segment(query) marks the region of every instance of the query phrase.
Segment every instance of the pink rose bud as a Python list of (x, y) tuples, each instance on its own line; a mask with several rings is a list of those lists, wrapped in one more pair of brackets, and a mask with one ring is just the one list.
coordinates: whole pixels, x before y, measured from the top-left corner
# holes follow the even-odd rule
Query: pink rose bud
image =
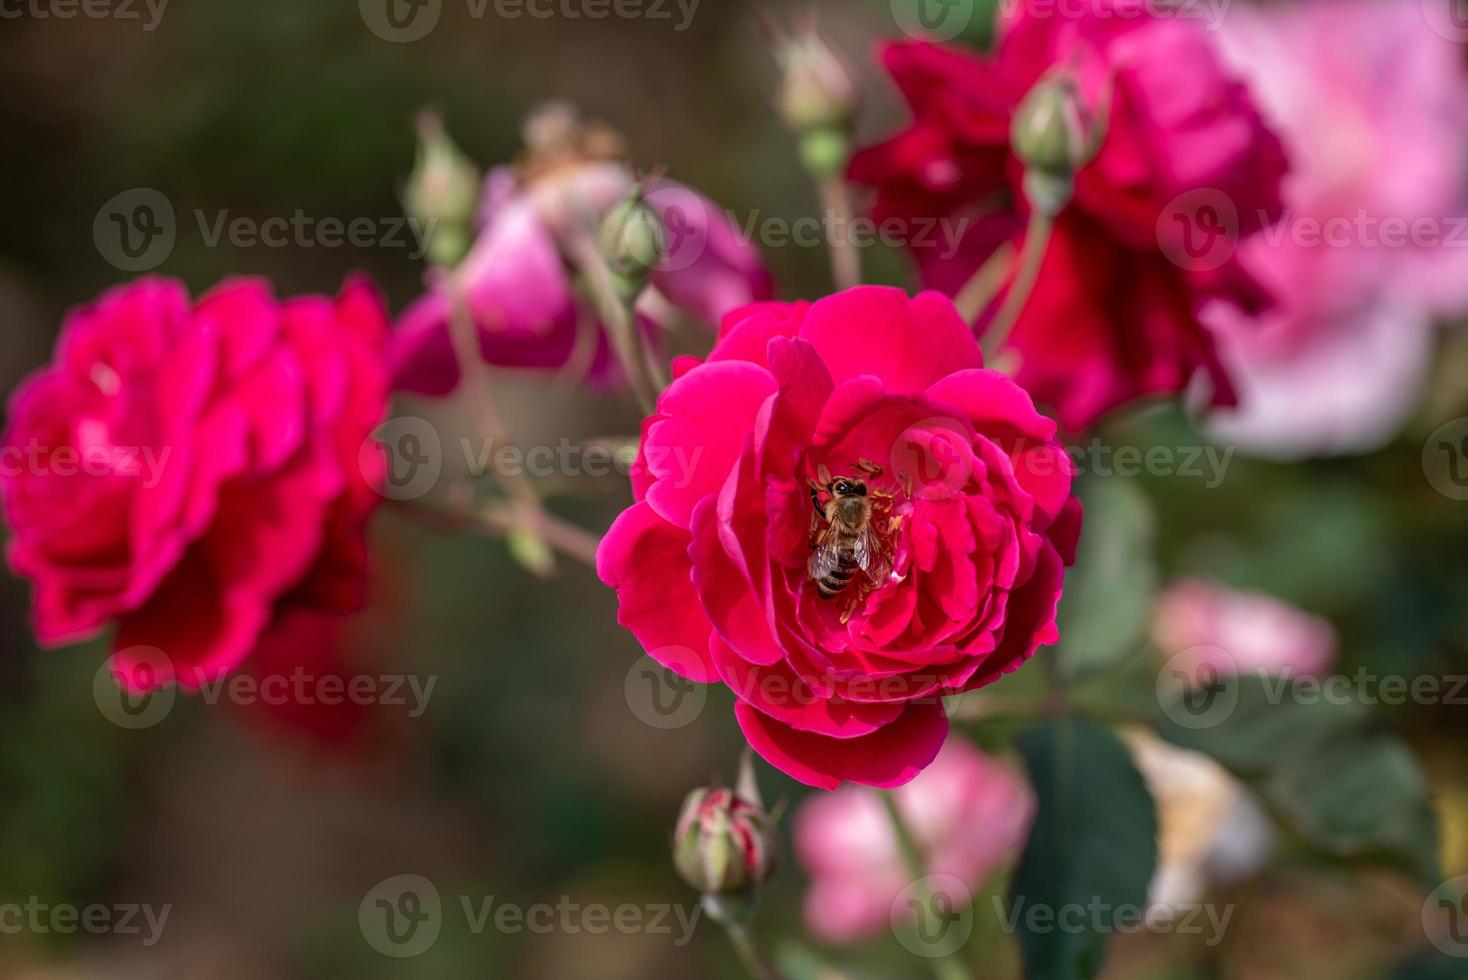
[(703, 895), (737, 895), (753, 891), (770, 875), (776, 862), (778, 841), (774, 821), (765, 810), (751, 781), (741, 779), (740, 791), (719, 787), (703, 788), (693, 791), (686, 799), (678, 821), (674, 839), (674, 863), (681, 876)]
[(406, 209), (411, 217), (423, 223), (429, 236), (428, 257), (436, 265), (454, 265), (467, 253), (470, 241), (470, 228), (478, 203), (481, 176), (478, 170), (447, 135), (440, 116), (436, 112), (426, 111), (418, 119), (419, 147), (417, 161), (408, 181), (404, 196)]

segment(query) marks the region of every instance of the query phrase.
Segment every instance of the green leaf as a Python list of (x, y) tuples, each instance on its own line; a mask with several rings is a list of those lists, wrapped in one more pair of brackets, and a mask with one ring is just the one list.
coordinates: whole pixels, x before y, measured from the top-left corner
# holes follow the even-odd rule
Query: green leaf
[(1332, 854), (1383, 858), (1431, 884), (1439, 879), (1435, 826), (1427, 780), (1411, 750), (1398, 737), (1373, 725), (1364, 707), (1312, 682), (1256, 675), (1223, 678), (1201, 692), (1164, 705), (1159, 732), (1173, 743), (1207, 753), (1257, 790), (1269, 806), (1314, 845)]
[(1061, 633), (1060, 666), (1065, 675), (1072, 678), (1100, 671), (1137, 650), (1148, 622), (1157, 579), (1154, 555), (1155, 520), (1150, 502), (1133, 480), (1121, 478), (1093, 478), (1080, 485), (1080, 496), (1085, 508), (1085, 519), (1075, 567), (1067, 573), (1065, 589), (1058, 611), (1058, 625)]
[(1104, 963), (1107, 937), (1119, 927), (1140, 921), (1155, 868), (1157, 824), (1154, 804), (1128, 750), (1107, 730), (1081, 719), (1063, 718), (1042, 723), (1024, 734), (1017, 742), (1036, 792), (1038, 808), (1031, 834), (1010, 887), (1006, 926), (1016, 931), (1029, 980), (1088, 980), (1099, 973)]

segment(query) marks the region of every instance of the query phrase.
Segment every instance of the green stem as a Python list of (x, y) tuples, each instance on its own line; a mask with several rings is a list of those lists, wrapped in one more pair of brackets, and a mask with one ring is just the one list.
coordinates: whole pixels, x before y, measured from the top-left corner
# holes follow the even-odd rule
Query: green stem
[(1038, 208), (1032, 208), (1017, 272), (1002, 307), (982, 339), (986, 361), (995, 361), (1024, 309), (1036, 282), (1046, 252), (1054, 222), (1054, 216)]
[(967, 324), (975, 324), (990, 305), (1002, 286), (1005, 274), (1015, 257), (1015, 248), (1007, 242), (1000, 245), (965, 284), (954, 298), (954, 304)]
[[(449, 323), (449, 334), (460, 375), (460, 387), (478, 435), (492, 443), (511, 443), (509, 433), (494, 397), (492, 383), (479, 351), (478, 330), (467, 302), (465, 285), (457, 274), (450, 272), (448, 276), (451, 304)], [(541, 536), (544, 508), (538, 492), (529, 477), (517, 471), (496, 471), (496, 476), (511, 502), (520, 527), (526, 533)]]
[(838, 292), (860, 285), (862, 275), (860, 255), (850, 238), (854, 209), (851, 199), (850, 189), (843, 177), (839, 174), (821, 179), (819, 187), (824, 208), (828, 217), (827, 234), (834, 283)]
[(717, 895), (705, 894), (701, 902), (711, 918), (723, 927), (747, 972), (757, 980), (785, 980), (762, 950), (748, 926), (753, 909), (752, 900), (739, 898), (727, 899)]
[(660, 387), (650, 366), (650, 359), (644, 345), (641, 330), (629, 305), (619, 296), (612, 277), (612, 271), (600, 253), (593, 238), (585, 233), (574, 234), (568, 245), (572, 256), (590, 288), (598, 311), (608, 331), (613, 348), (627, 375), (629, 383), (644, 413), (652, 415)]
[[(936, 926), (941, 927), (941, 917), (935, 903), (936, 899), (928, 883), (928, 874), (921, 850), (901, 814), (895, 795), (890, 791), (883, 791), (878, 794), (884, 803), (919, 900), (921, 908), (919, 913), (924, 920), (924, 932), (929, 927)], [(953, 954), (928, 958), (937, 980), (972, 980), (959, 960)]]

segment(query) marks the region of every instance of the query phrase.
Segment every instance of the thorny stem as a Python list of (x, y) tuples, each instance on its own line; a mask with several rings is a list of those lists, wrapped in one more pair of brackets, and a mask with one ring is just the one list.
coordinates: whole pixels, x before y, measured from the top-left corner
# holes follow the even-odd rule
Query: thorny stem
[(841, 174), (821, 179), (819, 185), (823, 206), (830, 220), (829, 228), (840, 229), (840, 235), (831, 235), (828, 229), (828, 243), (834, 283), (838, 291), (854, 287), (860, 284), (862, 276), (860, 255), (850, 239), (850, 227), (854, 214), (854, 210), (849, 187)]
[[(901, 812), (894, 794), (890, 791), (878, 791), (891, 822), (920, 904), (919, 914), (923, 920), (924, 934), (930, 927), (940, 931), (943, 927), (940, 910), (936, 906), (936, 898), (928, 884), (928, 874), (922, 853)], [(959, 960), (951, 955), (932, 956), (929, 961), (937, 980), (970, 980), (969, 974)]]
[(983, 344), (986, 362), (995, 361), (1026, 305), (1039, 274), (1054, 224), (1054, 216), (1037, 207), (1032, 209), (1016, 274), (999, 312), (984, 335)]

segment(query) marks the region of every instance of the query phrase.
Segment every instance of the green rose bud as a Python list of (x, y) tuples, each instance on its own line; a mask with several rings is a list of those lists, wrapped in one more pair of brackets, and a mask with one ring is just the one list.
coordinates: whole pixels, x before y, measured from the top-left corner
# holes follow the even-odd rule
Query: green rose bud
[(408, 180), (404, 195), (404, 203), (409, 216), (422, 223), (428, 237), (428, 256), (434, 264), (444, 266), (454, 265), (466, 254), (471, 240), (470, 230), (479, 197), (481, 174), (447, 135), (440, 117), (434, 112), (423, 112), (418, 121), (419, 144), (417, 160)]
[(598, 235), (598, 248), (611, 270), (618, 277), (639, 287), (665, 255), (665, 231), (658, 215), (638, 196), (623, 201), (611, 209), (601, 222)]

